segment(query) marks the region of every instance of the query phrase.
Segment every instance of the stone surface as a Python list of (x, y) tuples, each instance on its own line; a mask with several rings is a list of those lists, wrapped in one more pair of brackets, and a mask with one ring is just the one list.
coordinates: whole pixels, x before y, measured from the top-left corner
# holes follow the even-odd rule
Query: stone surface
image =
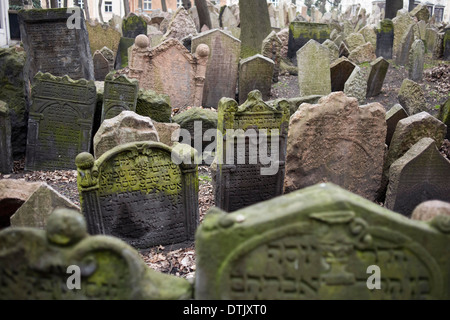
[(147, 24), (146, 20), (142, 17), (134, 14), (130, 14), (129, 16), (124, 18), (122, 22), (122, 36), (126, 38), (135, 38), (139, 35), (143, 34), (147, 35)]
[(352, 51), (358, 47), (365, 44), (366, 42), (363, 35), (360, 33), (352, 33), (346, 37), (345, 40), (344, 40), (350, 52), (351, 51)]
[(241, 41), (218, 29), (213, 30), (203, 33), (192, 39), (192, 52), (194, 52), (200, 44), (206, 44), (210, 49), (210, 57), (207, 64), (207, 68), (205, 78), (202, 106), (210, 108), (217, 108), (219, 100), (223, 97), (234, 98), (236, 93)]
[[(102, 48), (106, 47), (110, 49), (114, 52), (117, 52), (121, 36), (121, 33), (116, 30), (116, 29), (105, 24), (95, 24), (87, 23), (86, 26), (88, 33), (91, 52), (92, 56), (97, 50), (102, 51)], [(114, 62), (114, 53), (112, 59)]]
[(420, 4), (416, 6), (410, 13), (411, 16), (417, 18), (418, 21), (422, 20), (426, 22), (426, 23), (429, 21), (430, 17), (430, 13), (427, 7), (421, 4)]
[(60, 194), (50, 186), (44, 183), (43, 183), (32, 193), (20, 207), (10, 218), (11, 226), (14, 227), (32, 227), (40, 229), (45, 229), (49, 217), (54, 210), (58, 208), (66, 208), (78, 211), (80, 210), (80, 208), (64, 196)]
[(443, 36), (442, 45), (443, 55), (443, 59), (449, 61), (450, 59), (450, 27), (449, 27), (447, 28), (446, 28)]
[(241, 49), (240, 56), (242, 60), (260, 53), (263, 40), (272, 32), (268, 10), (266, 3), (266, 0), (239, 0), (240, 22), (241, 33), (240, 37), (241, 43)]
[[(136, 250), (116, 238), (101, 236), (92, 237), (87, 234), (86, 223), (81, 215), (75, 211), (67, 209), (57, 209), (50, 215), (46, 230), (40, 230), (32, 228), (9, 228), (0, 232), (0, 296), (5, 299), (18, 300), (83, 300), (90, 299), (94, 300), (153, 299), (191, 299), (193, 292), (191, 285), (185, 279), (158, 273), (148, 268)], [(67, 268), (72, 265), (78, 266), (81, 276), (79, 290), (70, 290), (67, 284), (74, 284), (73, 278), (74, 270)]]
[(386, 145), (389, 147), (396, 128), (397, 124), (399, 121), (408, 117), (408, 115), (404, 108), (399, 104), (395, 104), (386, 114), (387, 131), (386, 140)]
[(342, 92), (335, 92), (320, 99), (317, 105), (302, 104), (297, 112), (291, 115), (287, 148), (285, 188), (285, 194), (320, 182), (331, 182), (337, 184), (370, 200), (374, 200), (381, 181), (385, 148), (386, 126), (384, 107), (378, 103), (374, 103), (363, 106), (358, 105), (357, 99), (348, 97)]
[(389, 62), (384, 59), (383, 57), (379, 57), (370, 63), (370, 70), (368, 79), (367, 84), (367, 95), (366, 93), (367, 98), (377, 96), (381, 92), (383, 85), (389, 66)]
[(450, 98), (440, 107), (439, 112), (437, 118), (443, 122), (447, 127), (446, 139), (450, 140)]
[(184, 38), (189, 35), (196, 36), (197, 34), (197, 29), (194, 22), (187, 11), (183, 7), (179, 7), (169, 24), (167, 31), (164, 35), (163, 40), (166, 40), (170, 38), (173, 38), (181, 41)]
[(116, 77), (109, 75), (105, 80), (104, 89), (101, 122), (119, 115), (123, 111), (135, 111), (136, 107), (138, 91), (138, 82), (133, 79), (129, 79), (123, 75)]
[(277, 35), (281, 41), (282, 42), (281, 51), (280, 51), (282, 58), (287, 58), (288, 49), (289, 37), (289, 29), (287, 28), (285, 28), (283, 29), (277, 33)]
[(110, 64), (108, 60), (104, 57), (100, 51), (96, 51), (93, 56), (94, 72), (94, 76), (96, 81), (104, 81), (110, 70)]
[(434, 48), (436, 44), (438, 36), (438, 31), (434, 28), (427, 28), (426, 31), (426, 42), (427, 52), (431, 53), (432, 54), (434, 52)]
[(364, 103), (366, 99), (367, 85), (367, 78), (359, 66), (355, 67), (345, 83), (343, 91), (348, 97), (352, 97), (356, 98), (360, 104)]
[(394, 24), (394, 53), (398, 52), (400, 48), (402, 40), (405, 34), (407, 34), (410, 25), (414, 23), (414, 19), (410, 16), (408, 12), (403, 11), (399, 11), (396, 17), (392, 19), (392, 20)]
[(148, 117), (141, 116), (132, 111), (122, 111), (120, 114), (112, 118), (103, 121), (93, 140), (94, 148), (94, 155), (97, 160), (101, 155), (119, 145), (132, 142), (147, 141), (152, 141), (159, 142), (159, 138), (158, 133), (153, 125), (152, 120)]
[(267, 101), (266, 103), (271, 106), (277, 106), (280, 102), (284, 100), (288, 102), (290, 112), (290, 116), (296, 112), (301, 104), (304, 103), (314, 104), (318, 102), (319, 99), (323, 97), (324, 96), (318, 95), (310, 95), (312, 96), (298, 97), (288, 99), (280, 98), (275, 100)]
[(403, 7), (403, 0), (392, 0), (386, 2), (385, 15), (386, 18), (389, 19), (396, 17), (397, 13), (397, 11), (402, 9)]
[(352, 73), (356, 66), (356, 65), (344, 57), (340, 58), (330, 65), (331, 87), (331, 92), (339, 91), (343, 91), (346, 82)]
[(281, 55), (281, 50), (282, 42), (278, 37), (275, 31), (273, 31), (263, 40), (261, 54), (266, 57), (270, 59), (274, 62), (274, 68), (272, 80), (273, 83), (277, 83), (280, 71)]
[(25, 170), (44, 170), (75, 169), (74, 159), (79, 152), (90, 151), (93, 120), (97, 97), (94, 81), (87, 81), (83, 79), (75, 81), (67, 77), (55, 77), (48, 73), (39, 72), (34, 78), (34, 84), (31, 95), (33, 100), (30, 110), (28, 125), (27, 148), (25, 163)]
[(376, 45), (374, 46), (376, 49), (376, 57), (382, 57), (385, 59), (392, 59), (393, 55), (394, 33), (394, 23), (389, 19), (385, 19), (380, 22), (380, 27), (377, 31), (376, 36)]
[(167, 94), (173, 107), (182, 108), (188, 106), (200, 106), (202, 102), (205, 77), (209, 55), (209, 47), (204, 44), (199, 45), (193, 55), (176, 39), (168, 39), (156, 47), (152, 48), (146, 47), (133, 46), (128, 77), (139, 80), (139, 85), (141, 89), (152, 90), (160, 94)]
[(8, 174), (13, 171), (13, 162), (11, 142), (11, 124), (9, 110), (8, 105), (4, 102), (0, 100), (0, 173)]
[(376, 59), (375, 51), (374, 48), (370, 42), (367, 42), (366, 44), (358, 46), (357, 48), (351, 51), (348, 57), (348, 59), (354, 62), (355, 63), (360, 64), (366, 62), (371, 62)]
[(177, 143), (178, 143), (180, 135), (180, 125), (176, 123), (163, 123), (155, 121), (152, 121), (154, 126), (158, 133), (159, 139), (160, 142), (172, 147)]
[(418, 82), (422, 81), (423, 75), (424, 66), (425, 52), (425, 47), (423, 41), (418, 39), (413, 42), (409, 55), (408, 72), (408, 78), (414, 81)]
[(438, 200), (431, 200), (420, 203), (413, 211), (411, 217), (414, 220), (429, 221), (433, 219), (439, 215), (450, 215), (450, 203)]
[[(417, 221), (411, 221), (373, 203), (331, 184), (320, 184), (228, 214), (216, 209), (212, 209), (198, 230), (196, 242), (196, 270), (195, 299), (290, 300), (335, 300), (372, 299), (376, 300), (449, 299), (449, 284), (444, 279), (448, 277), (449, 249), (448, 217), (436, 219), (430, 224)], [(368, 278), (372, 275), (368, 266), (377, 265), (381, 271), (381, 290), (370, 290), (367, 286)]]
[(337, 45), (332, 41), (328, 39), (321, 44), (329, 49), (330, 59), (330, 64), (334, 63), (333, 62), (339, 58), (339, 49)]
[[(367, 25), (362, 28), (362, 29), (357, 32), (360, 33), (364, 36), (364, 43), (369, 42), (371, 43), (374, 48), (377, 48), (377, 34), (375, 30), (376, 30), (374, 25)], [(392, 35), (392, 41), (393, 39), (393, 33)]]
[(412, 44), (414, 41), (414, 25), (410, 24), (406, 31), (401, 40), (396, 52), (396, 57), (395, 61), (397, 65), (405, 66), (408, 62), (409, 58), (409, 53), (411, 49)]
[(112, 70), (114, 69), (114, 65), (115, 59), (114, 51), (105, 46), (99, 50), (100, 52), (103, 56), (108, 62), (109, 66), (109, 69)]
[[(283, 191), (284, 167), (289, 115), (288, 101), (282, 100), (275, 106), (270, 106), (262, 100), (262, 94), (256, 90), (249, 93), (248, 98), (240, 107), (235, 100), (227, 98), (221, 99), (218, 110), (218, 132), (216, 158), (211, 166), (215, 198), (215, 205), (229, 213), (249, 205), (281, 195)], [(222, 140), (221, 136), (227, 138)]]
[(437, 148), (434, 140), (430, 138), (422, 138), (409, 149), (403, 156), (399, 158), (390, 166), (389, 173), (389, 184), (387, 189), (385, 205), (389, 209), (407, 216), (411, 216), (414, 208), (422, 202), (429, 200), (433, 200), (450, 201), (450, 186), (448, 182), (450, 179), (450, 162), (443, 157)]
[(267, 100), (269, 99), (272, 82), (274, 63), (272, 60), (259, 54), (242, 60), (240, 61), (239, 70), (239, 84), (238, 88), (239, 96), (239, 102), (242, 103), (246, 100), (249, 93), (254, 90), (259, 90), (262, 94), (263, 100)]
[(137, 101), (136, 109), (136, 113), (143, 116), (150, 117), (152, 120), (160, 122), (171, 122), (171, 117), (172, 109), (169, 96), (165, 94), (159, 94), (153, 91), (149, 90), (144, 90), (140, 89), (138, 94)]
[(298, 77), (300, 92), (300, 96), (317, 95), (328, 95), (331, 91), (331, 80), (329, 58), (329, 53), (328, 49), (315, 40), (310, 40), (308, 43), (298, 50), (297, 54), (298, 70)]
[(424, 93), (420, 85), (413, 81), (408, 79), (404, 79), (398, 94), (398, 100), (400, 104), (404, 107), (408, 114), (412, 115), (427, 110), (426, 105), (425, 96), (424, 98)]
[(298, 50), (304, 46), (312, 39), (320, 43), (322, 43), (329, 38), (331, 30), (328, 24), (317, 23), (295, 22), (291, 22), (289, 29), (289, 36), (288, 51), (287, 55), (291, 60), (295, 61)]
[(115, 64), (115, 68), (116, 70), (124, 68), (128, 66), (129, 62), (128, 50), (134, 43), (135, 39), (133, 38), (129, 38), (121, 37), (119, 43), (118, 49), (116, 55)]

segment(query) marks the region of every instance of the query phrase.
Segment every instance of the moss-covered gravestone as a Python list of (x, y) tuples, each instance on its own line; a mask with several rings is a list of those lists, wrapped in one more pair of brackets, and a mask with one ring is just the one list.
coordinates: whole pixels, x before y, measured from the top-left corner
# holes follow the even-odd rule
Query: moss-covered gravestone
[(425, 46), (422, 40), (418, 39), (413, 42), (409, 53), (408, 70), (408, 78), (414, 81), (418, 82), (422, 81), (423, 75), (424, 66), (425, 52)]
[(78, 168), (78, 186), (82, 211), (87, 221), (88, 229), (91, 234), (105, 234), (119, 237), (135, 247), (146, 248), (157, 245), (178, 244), (192, 240), (198, 223), (198, 177), (197, 166), (194, 162), (194, 152), (190, 146), (180, 144), (177, 148), (173, 149), (161, 143), (155, 142), (135, 142), (118, 146), (108, 151), (95, 161), (92, 155), (88, 153), (79, 154), (75, 160)]
[(119, 43), (115, 59), (114, 67), (116, 70), (121, 69), (127, 67), (129, 63), (128, 50), (134, 43), (135, 38), (131, 38), (121, 37), (119, 41)]
[(159, 94), (151, 90), (146, 90), (140, 89), (138, 95), (136, 107), (136, 113), (143, 116), (150, 117), (152, 120), (160, 122), (171, 122), (172, 109), (169, 96), (165, 94)]
[(264, 100), (269, 100), (272, 82), (273, 72), (275, 64), (272, 60), (260, 54), (253, 55), (254, 56), (241, 60), (239, 66), (239, 102), (242, 103), (246, 100), (249, 93), (254, 90), (260, 91)]
[(298, 300), (309, 299), (341, 299), (345, 300), (362, 299), (450, 299), (449, 273), (450, 257), (450, 216), (438, 216), (429, 223), (412, 221), (332, 184), (320, 184), (228, 214), (214, 208), (206, 216), (196, 235), (196, 276), (195, 299), (268, 299)]
[(270, 106), (263, 101), (261, 93), (256, 90), (249, 93), (247, 101), (240, 106), (232, 99), (224, 98), (219, 102), (218, 117), (218, 131), (216, 157), (212, 165), (215, 193), (215, 204), (227, 212), (231, 212), (252, 204), (269, 199), (282, 194), (283, 188), (285, 155), (289, 116), (289, 107), (286, 100), (278, 101), (275, 106)]
[(136, 111), (136, 106), (139, 87), (138, 81), (133, 79), (128, 79), (126, 76), (122, 75), (116, 78), (110, 73), (105, 79), (102, 114), (101, 121), (112, 118), (118, 115), (123, 111)]
[(28, 124), (27, 149), (25, 163), (26, 170), (42, 170), (75, 169), (74, 159), (78, 153), (90, 150), (93, 120), (97, 97), (94, 81), (81, 80), (75, 81), (67, 77), (56, 77), (48, 73), (39, 73), (34, 78), (34, 85), (32, 89), (33, 102), (30, 110)]
[(289, 28), (289, 36), (288, 51), (287, 56), (292, 60), (299, 59), (296, 55), (298, 50), (303, 47), (306, 43), (312, 39), (320, 43), (322, 43), (326, 40), (330, 38), (330, 34), (331, 30), (328, 24), (319, 23), (315, 23), (299, 22), (295, 21), (290, 23)]
[(446, 60), (450, 60), (450, 28), (446, 28), (445, 30), (443, 42), (443, 59)]
[(13, 169), (13, 163), (11, 143), (11, 127), (9, 111), (8, 105), (4, 102), (0, 100), (0, 173), (11, 173)]
[(393, 48), (394, 38), (394, 25), (391, 19), (385, 19), (380, 22), (380, 27), (377, 31), (376, 38), (376, 57), (382, 57), (385, 59), (392, 59)]
[(424, 93), (422, 87), (416, 82), (409, 79), (404, 79), (400, 88), (398, 92), (398, 100), (400, 104), (404, 107), (407, 112), (411, 115), (426, 111), (427, 110), (427, 106)]
[(441, 106), (439, 110), (438, 119), (442, 121), (447, 127), (446, 138), (450, 140), (450, 98), (442, 105)]
[(192, 297), (192, 287), (186, 280), (155, 272), (146, 266), (134, 249), (118, 239), (105, 236), (92, 237), (87, 234), (85, 221), (78, 212), (66, 209), (57, 209), (50, 216), (45, 231), (31, 228), (9, 228), (0, 232), (0, 299), (12, 300), (19, 299), (59, 300), (84, 299), (102, 300), (143, 299), (188, 299)]
[(134, 14), (130, 14), (128, 17), (123, 19), (122, 24), (122, 31), (123, 37), (130, 38), (136, 38), (138, 35), (143, 34), (147, 35), (147, 23), (144, 18), (141, 17)]

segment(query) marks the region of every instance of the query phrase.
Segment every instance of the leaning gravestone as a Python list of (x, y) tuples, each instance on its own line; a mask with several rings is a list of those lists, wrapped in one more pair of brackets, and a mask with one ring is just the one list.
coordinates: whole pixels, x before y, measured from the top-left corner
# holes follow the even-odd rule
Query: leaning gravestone
[(13, 171), (13, 162), (11, 142), (11, 127), (9, 111), (8, 105), (4, 102), (0, 100), (0, 173), (8, 174)]
[(356, 66), (356, 65), (344, 57), (342, 57), (335, 61), (330, 65), (331, 87), (331, 92), (339, 91), (343, 91), (346, 82), (352, 73)]
[[(338, 300), (371, 299), (377, 300), (450, 299), (450, 285), (446, 280), (449, 276), (450, 250), (448, 246), (450, 239), (448, 224), (450, 220), (448, 216), (436, 217), (430, 224), (406, 219), (393, 212), (331, 184), (320, 184), (228, 214), (218, 209), (212, 209), (198, 230), (196, 242), (196, 270), (195, 299), (260, 300), (313, 300)], [(381, 291), (367, 285), (374, 285), (374, 266), (381, 270)]]
[(382, 57), (385, 59), (392, 59), (393, 54), (394, 32), (394, 25), (391, 19), (385, 19), (380, 22), (380, 27), (377, 31), (376, 40), (376, 57)]
[(414, 81), (422, 81), (423, 75), (424, 64), (425, 52), (425, 47), (423, 41), (418, 39), (413, 42), (409, 55), (408, 72), (408, 78)]
[(105, 80), (102, 112), (101, 123), (106, 119), (112, 118), (118, 115), (123, 111), (136, 111), (136, 107), (139, 85), (137, 81), (133, 79), (128, 79), (125, 75), (118, 76), (116, 79), (111, 73)]
[(328, 95), (331, 91), (331, 81), (329, 57), (328, 49), (315, 40), (311, 40), (297, 51), (298, 73), (298, 79), (300, 91), (300, 96), (317, 95)]
[(370, 71), (367, 83), (367, 91), (366, 95), (368, 98), (376, 96), (380, 94), (389, 66), (389, 62), (382, 57), (380, 57), (370, 63)]
[(337, 184), (370, 200), (374, 200), (381, 181), (385, 147), (386, 125), (384, 107), (377, 103), (360, 106), (355, 98), (349, 98), (342, 92), (335, 92), (320, 99), (317, 105), (302, 104), (290, 119), (286, 164), (285, 192), (290, 192), (321, 182), (331, 182)]
[(262, 94), (263, 100), (268, 100), (270, 95), (274, 66), (274, 62), (270, 59), (259, 54), (242, 60), (240, 61), (239, 70), (239, 102), (242, 103), (246, 100), (249, 93), (254, 90), (259, 90)]
[(108, 61), (102, 54), (99, 50), (94, 53), (93, 59), (94, 69), (95, 80), (98, 81), (104, 81), (110, 70), (110, 65)]
[(446, 139), (450, 140), (450, 98), (440, 107), (438, 115), (438, 119), (442, 121), (447, 127)]
[(80, 194), (81, 209), (87, 221), (89, 234), (103, 234), (117, 236), (136, 248), (147, 248), (158, 245), (175, 244), (183, 244), (193, 240), (198, 221), (198, 175), (197, 166), (194, 162), (194, 153), (190, 146), (180, 144), (174, 149), (158, 142), (135, 142), (117, 146), (103, 154), (99, 159), (95, 160), (90, 153), (80, 153), (75, 160), (78, 171), (78, 177), (77, 181)]
[(398, 50), (396, 53), (396, 59), (395, 61), (397, 65), (401, 65), (404, 66), (408, 63), (409, 53), (411, 49), (412, 44), (414, 41), (414, 26), (412, 23), (408, 28), (406, 32), (400, 42)]
[(134, 44), (135, 39), (133, 38), (129, 38), (121, 37), (119, 43), (118, 47), (114, 64), (114, 68), (117, 70), (127, 67), (129, 63), (128, 49)]
[(165, 94), (159, 94), (153, 91), (140, 89), (138, 94), (136, 108), (136, 113), (142, 116), (148, 117), (155, 121), (167, 123), (171, 123), (171, 117), (172, 109), (169, 96)]
[(401, 46), (401, 42), (406, 33), (409, 31), (409, 27), (415, 22), (413, 18), (409, 15), (409, 13), (402, 10), (403, 11), (399, 11), (396, 17), (392, 19), (392, 20), (394, 24), (394, 52), (396, 55)]
[(215, 197), (215, 205), (228, 212), (234, 211), (249, 205), (281, 195), (283, 191), (284, 167), (287, 133), (288, 129), (289, 112), (288, 103), (284, 99), (272, 107), (265, 103), (260, 92), (256, 90), (249, 93), (247, 101), (239, 107), (235, 100), (227, 98), (220, 99), (218, 113), (218, 131), (216, 157), (212, 165)]
[(364, 103), (366, 99), (367, 85), (367, 80), (365, 75), (360, 67), (356, 66), (350, 75), (345, 83), (343, 91), (348, 97), (353, 97), (357, 99), (359, 103)]
[(135, 38), (139, 35), (142, 34), (147, 34), (147, 24), (146, 20), (142, 17), (138, 16), (134, 14), (130, 14), (128, 17), (123, 19), (122, 24), (122, 36), (126, 38)]
[(328, 24), (317, 23), (297, 22), (291, 22), (289, 26), (289, 36), (288, 51), (287, 56), (294, 62), (297, 57), (296, 55), (299, 49), (306, 45), (309, 41), (313, 39), (318, 42), (322, 44), (325, 40), (329, 39), (331, 30)]
[(450, 201), (450, 162), (441, 155), (434, 140), (430, 138), (423, 138), (415, 144), (400, 158), (395, 161), (391, 166), (389, 170), (389, 183), (386, 195), (385, 207), (406, 216), (410, 216), (416, 206), (425, 201), (432, 200)]
[(350, 52), (357, 48), (357, 47), (365, 44), (366, 42), (363, 35), (360, 33), (352, 33), (346, 37), (345, 40), (344, 40)]
[(56, 77), (48, 73), (39, 72), (34, 78), (34, 85), (32, 89), (32, 96), (33, 102), (30, 109), (28, 124), (27, 146), (25, 164), (25, 170), (42, 170), (75, 169), (74, 159), (78, 153), (90, 150), (93, 120), (97, 97), (94, 81), (79, 80), (75, 81), (67, 77)]
[(408, 117), (408, 115), (405, 110), (400, 104), (395, 104), (386, 114), (387, 131), (386, 140), (386, 144), (389, 148), (394, 133), (398, 122), (403, 119)]
[(270, 59), (274, 62), (274, 68), (272, 81), (277, 84), (280, 71), (281, 55), (281, 50), (282, 42), (278, 37), (275, 31), (273, 31), (263, 40), (261, 54), (266, 57)]
[(210, 56), (207, 65), (203, 95), (203, 100), (202, 107), (217, 108), (219, 100), (223, 97), (234, 98), (236, 93), (236, 87), (238, 76), (238, 72), (241, 41), (221, 30), (215, 29), (207, 32), (203, 33), (192, 39), (192, 52), (195, 52), (197, 48), (200, 44), (206, 44), (210, 49)]
[(398, 100), (400, 104), (404, 107), (408, 114), (412, 115), (423, 111), (427, 110), (425, 97), (422, 89), (420, 85), (413, 81), (409, 79), (404, 79), (398, 94)]
[[(66, 75), (75, 80), (81, 79), (94, 80), (94, 71), (88, 35), (86, 28), (83, 10), (76, 10), (81, 15), (79, 19), (71, 18), (72, 14), (71, 9), (63, 8), (45, 10), (39, 9), (25, 10), (21, 10), (19, 14), (22, 41), (27, 55), (26, 64), (24, 68), (24, 79), (26, 79), (26, 87), (29, 81), (33, 85), (33, 78), (38, 71), (46, 73), (47, 72), (55, 76), (62, 76)], [(75, 25), (69, 25), (74, 20)]]
[[(192, 288), (188, 281), (175, 277), (155, 272), (146, 266), (136, 250), (117, 239), (111, 237), (99, 236), (92, 237), (87, 234), (86, 224), (82, 216), (77, 211), (66, 209), (58, 209), (51, 214), (45, 231), (32, 228), (8, 228), (0, 232), (0, 295), (1, 299), (22, 300), (30, 299), (47, 300), (83, 300), (90, 299), (94, 300), (151, 299), (190, 299), (192, 295)], [(67, 284), (76, 285), (71, 276), (77, 270), (72, 267), (79, 266), (80, 282), (80, 289), (70, 288)]]

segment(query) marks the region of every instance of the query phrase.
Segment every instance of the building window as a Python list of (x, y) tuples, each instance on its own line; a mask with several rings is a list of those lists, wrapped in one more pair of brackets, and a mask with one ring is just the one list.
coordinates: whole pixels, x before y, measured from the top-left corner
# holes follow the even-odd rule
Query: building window
[(270, 0), (270, 4), (271, 2), (274, 6), (278, 6), (279, 0)]
[(112, 1), (105, 1), (105, 12), (112, 12), (113, 7), (112, 6)]
[[(74, 5), (80, 7), (82, 9), (84, 9), (84, 0), (74, 0)], [(58, 1), (58, 5), (59, 7), (59, 3)]]
[(182, 0), (177, 0), (177, 8), (178, 8), (182, 6)]
[(143, 3), (143, 9), (146, 10), (151, 10), (152, 8), (152, 1), (150, 0), (144, 0)]
[(437, 22), (442, 22), (443, 20), (444, 7), (435, 7), (434, 9), (434, 13), (436, 21)]
[(62, 8), (63, 4), (63, 2), (62, 4), (63, 0), (58, 0), (57, 2), (57, 6), (58, 8)]

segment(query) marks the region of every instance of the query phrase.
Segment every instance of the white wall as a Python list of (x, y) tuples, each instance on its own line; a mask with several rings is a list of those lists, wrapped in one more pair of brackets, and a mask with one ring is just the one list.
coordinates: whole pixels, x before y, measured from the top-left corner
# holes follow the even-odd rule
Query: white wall
[(0, 1), (0, 47), (8, 46), (8, 45), (10, 41), (9, 22), (8, 13), (8, 7), (9, 9), (8, 1), (2, 1), (4, 0)]

